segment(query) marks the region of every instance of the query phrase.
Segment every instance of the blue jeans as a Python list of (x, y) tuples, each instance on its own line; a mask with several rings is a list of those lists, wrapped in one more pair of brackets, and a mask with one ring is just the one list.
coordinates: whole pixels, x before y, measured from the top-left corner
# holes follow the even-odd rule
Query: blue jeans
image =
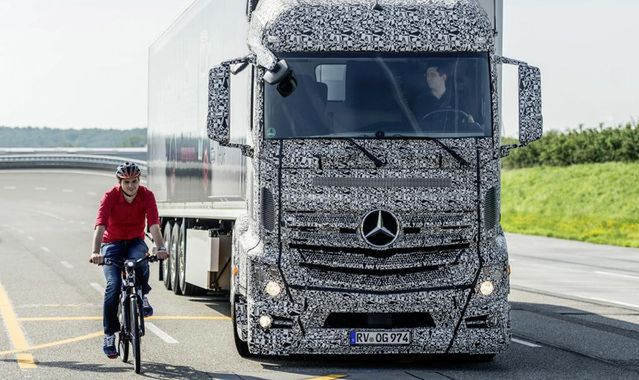
[[(120, 326), (117, 314), (122, 283), (121, 269), (113, 265), (105, 265), (103, 269), (106, 280), (106, 286), (104, 298), (103, 315), (103, 325), (105, 334), (113, 334), (120, 330)], [(148, 251), (148, 247), (142, 238), (135, 239), (102, 244), (101, 249), (101, 255), (107, 258), (114, 260), (123, 261), (127, 259), (139, 259), (145, 256)], [(143, 294), (148, 294), (152, 288), (148, 284), (150, 274), (148, 262), (143, 262), (139, 268), (136, 268), (136, 282), (141, 285)]]

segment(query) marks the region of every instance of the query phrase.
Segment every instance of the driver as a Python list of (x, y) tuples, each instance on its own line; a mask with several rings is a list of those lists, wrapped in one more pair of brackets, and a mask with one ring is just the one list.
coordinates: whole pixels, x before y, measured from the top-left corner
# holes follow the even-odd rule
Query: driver
[[(450, 69), (446, 64), (436, 65), (433, 64), (428, 66), (424, 74), (425, 79), (428, 89), (417, 96), (412, 105), (412, 109), (416, 119), (420, 121), (427, 118), (431, 121), (443, 121), (446, 116), (450, 116), (451, 113), (445, 110), (458, 111), (458, 105), (452, 90), (448, 90), (447, 86), (450, 76)], [(469, 118), (468, 122), (474, 122), (473, 117), (463, 112)]]

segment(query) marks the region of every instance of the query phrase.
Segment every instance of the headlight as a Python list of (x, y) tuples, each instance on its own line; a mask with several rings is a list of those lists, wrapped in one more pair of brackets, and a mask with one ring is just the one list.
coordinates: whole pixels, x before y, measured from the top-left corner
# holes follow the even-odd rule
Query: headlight
[(282, 286), (276, 282), (274, 281), (269, 281), (266, 285), (264, 291), (270, 296), (274, 298), (278, 296), (282, 291)]
[(482, 295), (487, 296), (492, 294), (494, 290), (494, 286), (492, 282), (493, 281), (485, 281), (480, 284), (479, 291)]

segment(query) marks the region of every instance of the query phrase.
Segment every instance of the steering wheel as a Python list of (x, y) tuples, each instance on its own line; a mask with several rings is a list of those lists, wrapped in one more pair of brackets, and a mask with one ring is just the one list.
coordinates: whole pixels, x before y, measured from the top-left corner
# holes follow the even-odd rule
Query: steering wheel
[(469, 114), (466, 112), (459, 109), (439, 109), (426, 113), (423, 117), (422, 115), (421, 121), (426, 121), (430, 116), (435, 115), (439, 113), (449, 113), (449, 112), (462, 114), (464, 116), (465, 120), (465, 121), (470, 123), (474, 122), (474, 118)]

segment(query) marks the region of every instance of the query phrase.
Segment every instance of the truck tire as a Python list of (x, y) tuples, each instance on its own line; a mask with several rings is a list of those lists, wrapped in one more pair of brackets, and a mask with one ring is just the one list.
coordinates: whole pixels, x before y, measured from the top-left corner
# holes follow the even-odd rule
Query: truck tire
[(178, 269), (179, 261), (177, 257), (179, 251), (178, 246), (180, 243), (181, 236), (180, 235), (180, 226), (177, 222), (173, 226), (171, 236), (172, 241), (171, 249), (169, 253), (170, 260), (170, 286), (175, 294), (180, 294), (179, 285), (179, 276), (178, 278), (179, 268)]
[[(169, 257), (163, 261), (162, 269), (163, 279), (164, 285), (167, 290), (171, 290), (170, 273), (170, 267), (171, 265), (170, 254)], [(164, 228), (164, 236), (165, 244), (169, 252), (173, 249), (171, 236), (172, 224), (171, 222), (167, 222)]]
[(232, 317), (232, 324), (234, 340), (235, 346), (237, 351), (240, 356), (244, 358), (248, 358), (254, 356), (254, 355), (249, 352), (248, 343), (241, 340), (237, 332), (237, 324), (234, 310), (234, 306), (232, 303), (231, 307)]

